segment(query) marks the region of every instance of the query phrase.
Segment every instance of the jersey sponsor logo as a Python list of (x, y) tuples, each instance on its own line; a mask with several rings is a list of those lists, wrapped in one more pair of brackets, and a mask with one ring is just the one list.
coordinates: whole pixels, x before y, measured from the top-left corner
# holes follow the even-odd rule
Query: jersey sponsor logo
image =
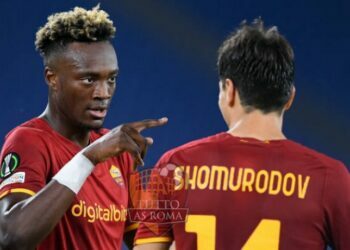
[(123, 186), (124, 184), (123, 177), (120, 170), (117, 166), (113, 165), (112, 165), (109, 171), (110, 171), (110, 174), (115, 181), (118, 185)]
[(210, 167), (205, 165), (201, 166), (177, 166), (174, 172), (175, 190), (179, 190), (183, 189), (187, 190), (191, 189), (229, 191), (254, 192), (261, 194), (276, 195), (280, 194), (289, 197), (294, 196), (300, 199), (305, 199), (310, 181), (310, 176), (306, 176), (289, 172), (285, 173), (275, 170), (268, 171), (262, 169), (257, 171), (251, 168), (241, 168), (221, 166), (214, 165)]
[(0, 178), (5, 178), (11, 175), (15, 169), (19, 166), (20, 162), (20, 158), (19, 155), (13, 152), (11, 152), (6, 155), (5, 156), (2, 161), (1, 166), (0, 174)]
[(72, 215), (76, 217), (82, 217), (86, 219), (89, 223), (93, 223), (98, 220), (100, 221), (113, 222), (125, 222), (127, 217), (127, 209), (122, 206), (120, 208), (114, 204), (111, 204), (111, 205), (107, 207), (103, 207), (100, 205), (95, 203), (94, 205), (87, 205), (85, 201), (80, 200), (79, 203), (72, 206), (71, 211)]
[(8, 178), (3, 181), (0, 185), (0, 189), (7, 185), (17, 183), (24, 183), (25, 179), (25, 172), (18, 172), (14, 174)]

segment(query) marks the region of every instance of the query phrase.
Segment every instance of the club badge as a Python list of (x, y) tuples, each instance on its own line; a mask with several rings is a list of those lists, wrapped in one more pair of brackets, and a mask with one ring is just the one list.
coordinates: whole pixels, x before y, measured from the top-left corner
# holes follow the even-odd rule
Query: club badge
[(115, 180), (118, 185), (123, 186), (124, 184), (123, 177), (120, 170), (117, 166), (113, 165), (112, 165), (110, 169), (110, 174), (114, 180)]

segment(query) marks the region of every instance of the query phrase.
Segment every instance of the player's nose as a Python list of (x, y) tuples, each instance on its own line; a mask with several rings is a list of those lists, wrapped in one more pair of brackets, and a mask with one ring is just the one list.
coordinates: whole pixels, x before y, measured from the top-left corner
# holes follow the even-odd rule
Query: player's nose
[(109, 99), (111, 98), (113, 93), (113, 89), (108, 83), (104, 81), (100, 81), (96, 86), (93, 93), (93, 98), (100, 99)]

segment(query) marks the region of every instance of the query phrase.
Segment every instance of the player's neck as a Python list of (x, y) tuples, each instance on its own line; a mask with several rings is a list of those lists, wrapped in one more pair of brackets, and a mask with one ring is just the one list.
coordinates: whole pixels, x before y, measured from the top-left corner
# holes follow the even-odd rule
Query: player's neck
[(273, 140), (286, 139), (286, 138), (282, 131), (283, 115), (280, 116), (274, 113), (264, 114), (258, 111), (252, 111), (254, 112), (247, 113), (243, 112), (231, 120), (229, 127), (228, 133), (238, 137), (247, 137), (254, 138), (260, 140)]
[(75, 126), (65, 119), (59, 115), (59, 112), (55, 112), (49, 104), (48, 105), (45, 110), (39, 117), (45, 119), (54, 130), (66, 138), (70, 140), (79, 146), (83, 148), (89, 144), (89, 134), (90, 136), (89, 130), (86, 130), (79, 127)]

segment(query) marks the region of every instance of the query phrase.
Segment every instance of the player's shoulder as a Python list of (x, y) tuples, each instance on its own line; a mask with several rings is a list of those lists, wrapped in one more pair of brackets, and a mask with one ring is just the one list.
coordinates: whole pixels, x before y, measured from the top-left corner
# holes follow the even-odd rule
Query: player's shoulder
[(346, 167), (343, 162), (327, 155), (316, 150), (301, 144), (292, 140), (288, 140), (289, 143), (287, 149), (292, 152), (296, 154), (301, 155), (308, 159), (311, 162), (318, 163), (318, 165), (322, 166), (329, 169), (338, 170), (342, 170), (346, 169)]
[(45, 125), (45, 122), (40, 118), (34, 118), (32, 119), (27, 121), (21, 124), (9, 131), (5, 137), (6, 141), (19, 139), (24, 142), (39, 138), (46, 138), (47, 133), (47, 129)]
[(227, 139), (226, 133), (222, 132), (223, 133), (220, 133), (209, 136), (191, 141), (179, 146), (172, 149), (163, 154), (162, 159), (167, 160), (168, 160), (173, 157), (177, 156), (181, 154), (198, 154), (198, 152), (202, 152), (204, 148), (210, 150), (211, 147), (216, 147), (225, 140)]

